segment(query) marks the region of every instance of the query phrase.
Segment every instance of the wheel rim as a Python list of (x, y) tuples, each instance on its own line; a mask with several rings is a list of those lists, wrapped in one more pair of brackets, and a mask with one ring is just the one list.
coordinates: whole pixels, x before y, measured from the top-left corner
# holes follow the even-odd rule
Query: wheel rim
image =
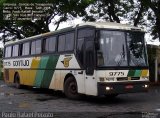
[(77, 93), (77, 87), (75, 82), (71, 82), (69, 86), (69, 89), (70, 93), (75, 94)]

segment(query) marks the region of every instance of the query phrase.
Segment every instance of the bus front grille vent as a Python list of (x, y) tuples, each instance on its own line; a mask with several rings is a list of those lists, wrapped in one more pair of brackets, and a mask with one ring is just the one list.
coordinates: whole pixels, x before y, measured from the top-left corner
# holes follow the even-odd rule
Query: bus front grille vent
[(141, 78), (139, 77), (119, 77), (118, 76), (117, 81), (121, 81), (134, 80), (139, 80)]
[(118, 76), (117, 81), (125, 81), (129, 79), (126, 77), (119, 77)]
[(131, 77), (131, 80), (139, 80), (141, 78), (139, 77)]

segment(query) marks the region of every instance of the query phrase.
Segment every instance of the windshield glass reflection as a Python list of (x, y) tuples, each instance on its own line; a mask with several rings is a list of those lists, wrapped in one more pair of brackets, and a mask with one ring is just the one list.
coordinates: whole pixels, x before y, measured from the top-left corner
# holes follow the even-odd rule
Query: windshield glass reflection
[(127, 33), (127, 43), (129, 50), (129, 55), (130, 53), (129, 58), (129, 65), (132, 66), (145, 66), (147, 61), (146, 60), (145, 48), (144, 41), (144, 33), (138, 32), (131, 32)]
[(129, 32), (117, 31), (113, 31), (101, 30), (100, 33), (100, 37), (99, 41), (100, 47), (98, 51), (97, 49), (97, 65), (100, 67), (113, 66), (147, 66), (147, 56), (145, 51), (144, 38), (144, 33), (140, 32)]
[(116, 31), (107, 31), (104, 30), (100, 31), (100, 48), (97, 53), (98, 59), (98, 66), (127, 66), (127, 58), (126, 49), (125, 40), (125, 36), (124, 32)]

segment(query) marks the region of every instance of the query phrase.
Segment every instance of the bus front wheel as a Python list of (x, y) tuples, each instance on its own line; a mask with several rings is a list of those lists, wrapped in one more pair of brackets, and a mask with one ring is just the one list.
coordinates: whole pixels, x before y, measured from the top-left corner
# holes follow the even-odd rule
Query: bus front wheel
[(68, 77), (64, 84), (64, 92), (66, 96), (67, 97), (71, 99), (78, 99), (79, 97), (79, 95), (77, 91), (77, 84), (75, 79), (73, 79), (75, 78), (71, 76), (69, 77)]
[(14, 84), (15, 82), (15, 87), (19, 89), (21, 88), (20, 79), (19, 75), (17, 73), (15, 76)]

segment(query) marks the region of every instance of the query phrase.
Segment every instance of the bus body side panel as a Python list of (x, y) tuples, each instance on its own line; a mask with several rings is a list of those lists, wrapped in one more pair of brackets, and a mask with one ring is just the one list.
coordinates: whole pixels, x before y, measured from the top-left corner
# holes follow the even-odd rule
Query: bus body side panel
[(83, 70), (81, 70), (79, 65), (76, 59), (74, 54), (67, 54), (65, 55), (60, 55), (60, 56), (57, 63), (54, 74), (53, 74), (51, 82), (49, 88), (52, 89), (59, 90), (63, 90), (64, 80), (68, 73), (69, 74), (70, 74), (74, 76), (77, 82), (78, 89), (78, 93), (85, 93), (84, 78), (84, 74)]
[(29, 84), (30, 86), (34, 86), (35, 81), (36, 77), (35, 79), (37, 71), (40, 61), (40, 57), (34, 57), (32, 60), (31, 67), (28, 74), (29, 74)]
[(38, 69), (36, 73), (36, 77), (34, 78), (36, 78), (34, 84), (34, 86), (45, 88), (49, 88), (50, 83), (55, 70), (55, 69), (59, 56), (55, 56), (51, 55), (52, 56), (45, 56), (41, 57), (41, 58)]
[[(85, 82), (85, 71), (81, 69), (76, 59), (74, 54), (68, 54), (64, 55), (49, 55), (40, 57), (20, 58), (16, 59), (12, 59), (4, 60), (4, 62), (8, 63), (8, 62), (12, 64), (8, 66), (5, 66), (5, 68), (6, 74), (8, 70), (9, 75), (8, 73), (9, 82), (14, 82), (14, 76), (17, 71), (20, 77), (20, 84), (26, 85), (39, 87), (42, 88), (48, 88), (58, 90), (63, 90), (64, 80), (67, 74), (72, 74), (75, 78), (77, 82), (78, 89), (78, 93), (82, 93), (84, 94), (86, 93)], [(25, 63), (26, 61), (27, 63), (27, 64)]]
[(85, 86), (86, 90), (85, 93), (86, 95), (90, 95), (97, 96), (98, 92), (97, 87), (97, 83), (96, 72), (94, 69), (94, 74), (92, 75), (86, 75), (85, 73)]

